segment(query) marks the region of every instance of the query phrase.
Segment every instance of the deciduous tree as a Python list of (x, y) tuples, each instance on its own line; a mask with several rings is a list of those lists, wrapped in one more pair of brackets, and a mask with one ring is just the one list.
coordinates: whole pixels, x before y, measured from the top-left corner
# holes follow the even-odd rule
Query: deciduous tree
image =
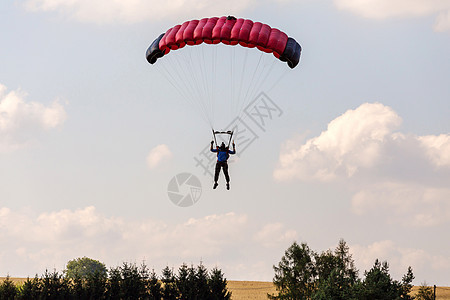
[(92, 275), (97, 272), (101, 276), (106, 279), (107, 275), (107, 270), (105, 265), (99, 261), (86, 257), (78, 258), (71, 260), (67, 263), (66, 269), (64, 272), (66, 277), (72, 279), (78, 276), (84, 279), (88, 277), (86, 276)]

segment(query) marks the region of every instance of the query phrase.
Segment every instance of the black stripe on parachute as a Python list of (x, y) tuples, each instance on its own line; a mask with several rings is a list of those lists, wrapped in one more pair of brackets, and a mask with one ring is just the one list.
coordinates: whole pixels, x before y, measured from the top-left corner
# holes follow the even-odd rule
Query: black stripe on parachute
[(300, 45), (293, 38), (289, 37), (284, 51), (282, 55), (278, 58), (282, 61), (287, 62), (288, 66), (291, 68), (295, 68), (298, 64), (300, 60), (301, 50), (302, 50)]
[(166, 33), (162, 33), (158, 38), (153, 41), (153, 42), (149, 47), (146, 52), (146, 56), (147, 60), (150, 64), (154, 64), (157, 60), (157, 59), (162, 57), (165, 55), (164, 54), (159, 48), (159, 43), (165, 34)]

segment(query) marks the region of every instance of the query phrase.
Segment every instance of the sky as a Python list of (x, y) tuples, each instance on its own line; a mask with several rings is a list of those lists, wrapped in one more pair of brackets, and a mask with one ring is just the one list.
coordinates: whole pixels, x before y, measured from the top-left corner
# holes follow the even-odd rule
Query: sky
[[(198, 0), (163, 1), (47, 0), (17, 0), (0, 2), (0, 276), (26, 277), (44, 273), (45, 269), (62, 271), (69, 260), (85, 256), (102, 261), (110, 268), (126, 262), (145, 263), (159, 273), (167, 265), (176, 269), (183, 263), (221, 268), (229, 280), (273, 280), (273, 267), (293, 242), (305, 242), (317, 252), (335, 248), (341, 238), (347, 242), (361, 276), (378, 259), (389, 263), (391, 275), (398, 281), (411, 265), (417, 284), (450, 285), (450, 121), (450, 0), (231, 0), (226, 2)], [(251, 19), (281, 29), (303, 46), (300, 64), (292, 70), (269, 54), (260, 55), (257, 50), (226, 46), (187, 47), (169, 54), (150, 66), (144, 53), (153, 40), (168, 29), (187, 20), (229, 15)], [(230, 160), (231, 189), (226, 191), (222, 174), (216, 191), (212, 189), (213, 179), (196, 162), (216, 159), (208, 151), (212, 126), (223, 129), (239, 115), (248, 135), (234, 136), (238, 154)], [(265, 70), (268, 79), (251, 90), (244, 109), (226, 110), (232, 101), (243, 101), (237, 86), (247, 86), (256, 67), (246, 66), (261, 58), (275, 69)], [(178, 89), (186, 83), (193, 84), (202, 79), (213, 87), (209, 104), (216, 105), (207, 121), (193, 102), (199, 99)], [(178, 73), (177, 64), (195, 55), (190, 53), (204, 53), (200, 60), (213, 54), (213, 70), (203, 75), (193, 67), (184, 70), (189, 75), (174, 80), (165, 71)], [(194, 195), (192, 205), (183, 208), (171, 201), (172, 180), (182, 173), (198, 179), (200, 184), (180, 186), (179, 195)], [(262, 102), (270, 106), (263, 119), (253, 114)], [(206, 168), (211, 173), (214, 163)]]

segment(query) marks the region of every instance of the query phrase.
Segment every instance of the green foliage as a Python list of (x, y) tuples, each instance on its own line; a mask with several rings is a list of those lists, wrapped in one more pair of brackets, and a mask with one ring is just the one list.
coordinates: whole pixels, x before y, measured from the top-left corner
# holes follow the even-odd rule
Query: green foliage
[(39, 279), (36, 275), (31, 281), (29, 277), (19, 288), (18, 291), (19, 291), (18, 295), (18, 299), (24, 299), (22, 300), (33, 299), (37, 299), (40, 297), (42, 289), (41, 281)]
[(221, 299), (226, 300), (231, 298), (231, 294), (227, 289), (227, 282), (223, 274), (220, 269), (214, 268), (209, 274), (207, 269), (201, 264), (195, 268), (191, 265), (189, 268), (185, 263), (179, 269), (176, 278), (176, 284), (179, 294), (179, 299), (184, 299), (188, 300), (193, 299), (217, 300)]
[(93, 272), (82, 277), (80, 273), (74, 273), (73, 277), (69, 278), (55, 271), (51, 272), (46, 271), (40, 278), (36, 275), (34, 279), (29, 278), (21, 285), (17, 287), (8, 277), (0, 285), (0, 300), (31, 299), (47, 299), (52, 300), (67, 299), (82, 300), (87, 299), (110, 300), (114, 299), (123, 300), (131, 299), (168, 300), (172, 299), (176, 300), (181, 299), (185, 300), (196, 299), (207, 300), (230, 299), (231, 294), (226, 287), (227, 283), (220, 269), (214, 268), (211, 273), (201, 264), (195, 268), (194, 266), (188, 267), (184, 263), (179, 270), (177, 277), (169, 267), (163, 268), (161, 281), (153, 269), (151, 273), (143, 262), (139, 267), (132, 263), (123, 263), (121, 267), (111, 268), (106, 278), (101, 272)]
[(397, 300), (401, 299), (410, 300), (414, 298), (410, 294), (414, 277), (411, 266), (403, 277), (401, 282), (392, 279), (389, 273), (389, 267), (387, 262), (380, 263), (377, 259), (372, 269), (365, 272), (364, 280), (358, 279), (358, 273), (348, 247), (344, 240), (340, 240), (334, 252), (328, 250), (318, 254), (311, 250), (305, 242), (299, 245), (295, 242), (287, 249), (278, 266), (274, 266), (275, 274), (273, 281), (278, 291), (278, 295), (267, 295), (271, 299), (295, 299), (336, 300), (356, 299), (361, 300)]
[(139, 269), (135, 264), (122, 263), (121, 272), (122, 276), (120, 285), (121, 287), (121, 295), (122, 299), (141, 299), (147, 297), (147, 291), (146, 287), (148, 278), (148, 272), (147, 268), (143, 263)]
[(379, 300), (413, 299), (413, 297), (408, 295), (412, 287), (411, 283), (414, 278), (411, 268), (409, 266), (407, 274), (403, 276), (402, 282), (397, 281), (392, 279), (389, 273), (389, 266), (386, 261), (381, 263), (377, 258), (374, 265), (370, 270), (365, 272), (365, 278), (360, 285), (357, 293), (358, 299), (367, 300), (374, 300), (381, 299)]
[(121, 279), (122, 281), (121, 271), (119, 267), (114, 267), (116, 268), (111, 268), (109, 272), (109, 279), (107, 283), (107, 299), (113, 300), (116, 299), (120, 299), (121, 295)]
[(278, 295), (268, 295), (270, 299), (309, 299), (313, 293), (315, 288), (314, 286), (317, 273), (313, 259), (315, 253), (304, 243), (298, 245), (295, 241), (285, 252), (278, 266), (274, 266), (275, 274), (273, 281), (278, 291)]
[(412, 300), (415, 298), (412, 296), (410, 296), (411, 291), (413, 286), (412, 283), (412, 282), (414, 279), (415, 278), (413, 274), (412, 268), (409, 266), (406, 274), (402, 277), (402, 281), (400, 285), (400, 298), (403, 299)]
[(176, 300), (178, 297), (178, 290), (176, 284), (176, 279), (172, 270), (167, 266), (163, 269), (162, 273), (163, 291), (163, 299), (168, 300)]
[(317, 283), (318, 288), (314, 293), (312, 299), (332, 299), (336, 300), (341, 299), (351, 299), (353, 296), (353, 288), (358, 279), (358, 273), (348, 247), (344, 240), (340, 240), (338, 245), (334, 252), (334, 253), (329, 250), (315, 256), (315, 263), (318, 276)]
[(213, 268), (210, 275), (209, 284), (210, 289), (211, 293), (211, 299), (214, 300), (227, 300), (231, 299), (231, 294), (232, 293), (227, 290), (227, 281), (224, 277), (224, 275), (221, 270), (216, 267), (214, 268)]
[(178, 271), (178, 275), (176, 277), (176, 284), (178, 288), (180, 297), (182, 299), (189, 299), (192, 297), (193, 291), (192, 285), (190, 281), (191, 278), (189, 277), (190, 273), (190, 271), (188, 267), (184, 262), (179, 269)]
[(70, 295), (70, 288), (69, 281), (64, 278), (61, 274), (54, 270), (50, 274), (47, 269), (44, 274), (41, 278), (41, 298), (48, 299), (68, 299)]
[(418, 292), (416, 295), (416, 299), (419, 300), (433, 300), (434, 295), (432, 287), (427, 285), (427, 283), (423, 282), (425, 283), (422, 283), (418, 290)]
[(107, 279), (102, 273), (98, 272), (94, 272), (93, 274), (89, 274), (85, 280), (85, 295), (91, 299), (104, 299), (106, 296), (106, 283)]
[(14, 300), (18, 292), (18, 291), (14, 283), (13, 283), (8, 275), (4, 281), (0, 285), (0, 299), (9, 300)]
[(195, 282), (194, 287), (195, 285), (197, 299), (209, 299), (211, 298), (211, 294), (208, 283), (209, 279), (209, 275), (207, 270), (203, 265), (201, 262), (197, 267), (195, 275)]
[(71, 281), (72, 287), (71, 285), (72, 292), (72, 296), (77, 299), (84, 299), (88, 296), (86, 291), (85, 288), (85, 284), (83, 278), (82, 279), (79, 275), (75, 275), (75, 279), (74, 277)]
[(66, 277), (72, 279), (79, 277), (84, 279), (97, 273), (104, 278), (108, 277), (107, 276), (107, 270), (104, 264), (96, 260), (86, 257), (82, 257), (84, 258), (79, 258), (71, 260), (67, 263), (66, 269), (64, 272)]
[(162, 297), (162, 289), (161, 284), (154, 270), (153, 269), (150, 275), (148, 285), (149, 299), (155, 299), (160, 300)]

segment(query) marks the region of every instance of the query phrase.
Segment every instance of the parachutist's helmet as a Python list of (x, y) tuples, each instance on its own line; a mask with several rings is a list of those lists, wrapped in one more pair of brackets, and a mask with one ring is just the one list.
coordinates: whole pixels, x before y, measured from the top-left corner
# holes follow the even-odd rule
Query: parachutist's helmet
[(226, 148), (225, 144), (223, 141), (220, 146), (220, 150), (221, 149), (225, 150)]

